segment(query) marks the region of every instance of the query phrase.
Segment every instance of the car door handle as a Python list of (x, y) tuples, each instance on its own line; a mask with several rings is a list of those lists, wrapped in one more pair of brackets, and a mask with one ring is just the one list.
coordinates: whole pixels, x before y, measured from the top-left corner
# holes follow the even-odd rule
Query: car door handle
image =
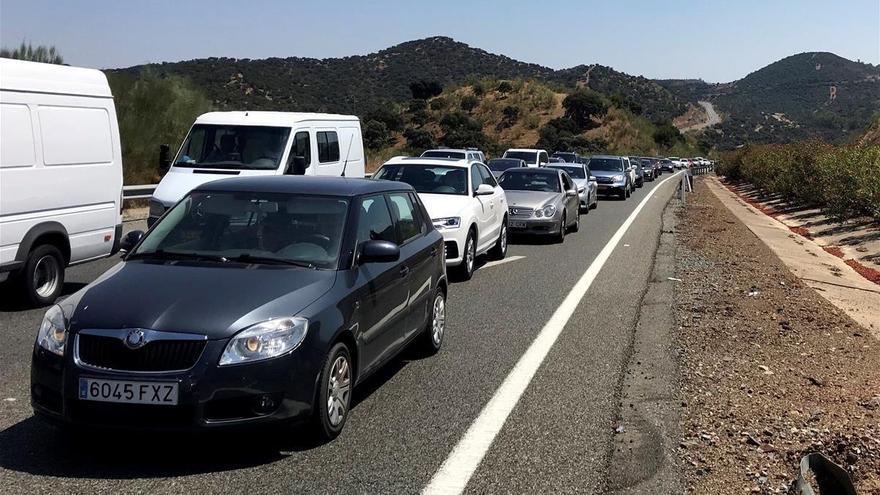
[(402, 266), (400, 269), (400, 273), (401, 277), (406, 277), (410, 271), (410, 268), (406, 266)]

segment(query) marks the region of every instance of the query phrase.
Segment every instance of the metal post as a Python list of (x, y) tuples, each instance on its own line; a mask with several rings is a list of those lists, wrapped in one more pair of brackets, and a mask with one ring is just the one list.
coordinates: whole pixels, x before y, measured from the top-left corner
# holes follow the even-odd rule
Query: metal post
[(681, 177), (680, 190), (680, 198), (682, 203), (686, 205), (686, 176), (686, 172), (683, 172)]

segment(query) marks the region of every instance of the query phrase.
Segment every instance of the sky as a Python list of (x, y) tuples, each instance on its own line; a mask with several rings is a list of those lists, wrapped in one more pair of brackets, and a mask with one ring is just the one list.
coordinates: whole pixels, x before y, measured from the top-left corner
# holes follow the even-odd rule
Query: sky
[(317, 1), (287, 0), (251, 0), (246, 2), (187, 0), (168, 1), (90, 0), (1, 0), (0, 5), (0, 44), (7, 48), (23, 41), (56, 46), (68, 64), (96, 68), (118, 68), (150, 62), (174, 61), (213, 56), (256, 58), (297, 56), (321, 58), (368, 54), (408, 40), (443, 35), (493, 53), (558, 69), (596, 62), (630, 74), (656, 78), (700, 78), (709, 82), (731, 82), (783, 57), (807, 51), (829, 51), (850, 59), (880, 65), (880, 0), (741, 0), (737, 1), (695, 0), (637, 1), (623, 0), (560, 0), (524, 1), (436, 0), (430, 2), (394, 0)]

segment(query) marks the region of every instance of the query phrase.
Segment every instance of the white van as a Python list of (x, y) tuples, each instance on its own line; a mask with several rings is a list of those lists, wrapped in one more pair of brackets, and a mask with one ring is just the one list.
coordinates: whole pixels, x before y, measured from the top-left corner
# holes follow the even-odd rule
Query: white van
[(263, 175), (319, 175), (323, 176), (364, 177), (365, 163), (360, 121), (356, 116), (310, 113), (237, 111), (233, 112), (212, 112), (199, 116), (191, 128), (169, 169), (154, 192), (150, 205), (148, 224), (152, 225), (162, 214), (192, 189), (206, 182), (232, 176)]
[(546, 150), (540, 149), (509, 149), (503, 154), (503, 158), (507, 158), (520, 159), (526, 162), (528, 167), (541, 167), (545, 165), (549, 162), (549, 156)]
[(111, 255), (117, 251), (122, 228), (122, 162), (118, 127), (113, 98), (105, 75), (97, 70), (5, 59), (0, 59), (0, 282), (10, 278), (19, 284), (27, 301), (35, 306), (52, 303), (62, 292), (65, 266)]

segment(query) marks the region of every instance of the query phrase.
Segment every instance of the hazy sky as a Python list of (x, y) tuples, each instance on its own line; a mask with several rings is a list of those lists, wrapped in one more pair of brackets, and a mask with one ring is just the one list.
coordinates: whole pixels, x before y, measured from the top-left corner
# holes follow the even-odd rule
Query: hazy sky
[(702, 78), (713, 83), (731, 81), (783, 57), (806, 51), (830, 51), (850, 59), (880, 64), (880, 0), (731, 0), (631, 1), (543, 0), (538, 2), (461, 0), (321, 1), (284, 0), (235, 2), (223, 0), (132, 1), (128, 0), (88, 1), (1, 0), (0, 5), (0, 41), (5, 47), (26, 41), (57, 46), (68, 64), (101, 68), (114, 68), (146, 63), (216, 56), (251, 58), (299, 56), (324, 58), (370, 53), (404, 41), (442, 34), (488, 51), (555, 68), (594, 63), (608, 65), (628, 73), (655, 78)]

